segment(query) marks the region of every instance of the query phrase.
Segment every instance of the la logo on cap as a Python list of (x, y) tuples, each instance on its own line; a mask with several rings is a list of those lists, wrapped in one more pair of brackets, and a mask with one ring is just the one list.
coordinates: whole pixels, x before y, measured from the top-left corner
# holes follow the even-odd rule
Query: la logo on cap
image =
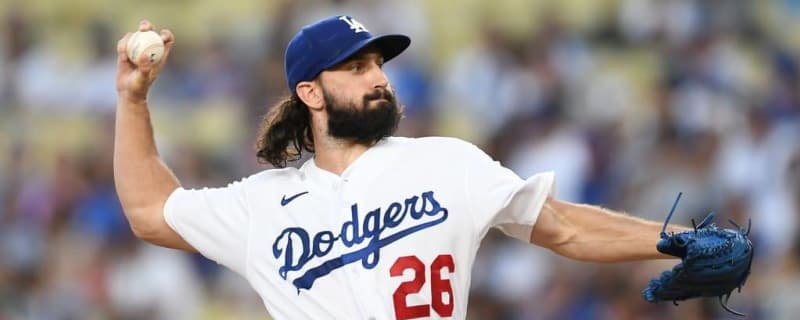
[(365, 26), (351, 17), (346, 16), (342, 16), (338, 19), (347, 23), (352, 30), (356, 33), (364, 32), (368, 32), (368, 31)]

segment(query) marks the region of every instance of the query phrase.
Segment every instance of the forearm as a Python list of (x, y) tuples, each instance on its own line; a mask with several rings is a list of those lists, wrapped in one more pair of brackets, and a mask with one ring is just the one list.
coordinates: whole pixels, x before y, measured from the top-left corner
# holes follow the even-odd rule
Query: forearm
[[(560, 238), (553, 242), (549, 248), (561, 255), (578, 260), (600, 262), (617, 262), (650, 259), (665, 259), (674, 257), (659, 253), (656, 249), (656, 245), (659, 240), (662, 223), (649, 221), (595, 206), (568, 203), (550, 199), (544, 206), (541, 213), (548, 219), (554, 219), (559, 229), (568, 231), (559, 233)], [(679, 226), (668, 226), (667, 231), (681, 231), (687, 229)]]
[(153, 219), (150, 215), (161, 214), (163, 205), (170, 193), (180, 186), (179, 181), (160, 158), (155, 145), (148, 107), (145, 99), (130, 99), (119, 96), (116, 118), (114, 159), (114, 175), (117, 192), (126, 216), (135, 232), (144, 234), (149, 227), (148, 224), (162, 219)]

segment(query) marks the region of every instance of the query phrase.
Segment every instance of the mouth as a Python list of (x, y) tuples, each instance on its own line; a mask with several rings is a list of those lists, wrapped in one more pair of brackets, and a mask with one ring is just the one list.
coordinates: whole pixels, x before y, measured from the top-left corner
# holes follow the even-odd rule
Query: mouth
[(390, 98), (383, 96), (379, 96), (381, 97), (376, 97), (369, 99), (367, 103), (372, 104), (382, 104), (389, 103), (391, 102)]
[(378, 91), (365, 97), (368, 101), (375, 101), (379, 102), (381, 101), (388, 102), (392, 102), (393, 98), (392, 93), (387, 90), (385, 91)]

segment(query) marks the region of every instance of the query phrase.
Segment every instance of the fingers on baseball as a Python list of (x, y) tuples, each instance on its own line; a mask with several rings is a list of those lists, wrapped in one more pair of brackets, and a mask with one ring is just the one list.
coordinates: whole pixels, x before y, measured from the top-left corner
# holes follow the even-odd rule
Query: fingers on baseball
[(148, 73), (154, 68), (154, 64), (150, 62), (150, 57), (147, 55), (139, 55), (137, 65), (139, 70), (143, 73)]
[(168, 57), (174, 43), (175, 39), (173, 34), (170, 30), (166, 29), (162, 29), (160, 33), (162, 40), (164, 43), (164, 52), (159, 62), (159, 65), (163, 64), (166, 60)]
[(174, 36), (170, 30), (166, 29), (162, 29), (160, 33), (161, 38), (164, 43), (164, 52), (161, 57), (158, 61), (154, 63), (146, 56), (141, 57), (138, 64), (139, 68), (142, 72), (147, 74), (151, 78), (155, 78), (159, 74), (162, 67), (166, 61), (168, 57), (172, 47), (174, 43)]
[[(174, 36), (170, 30), (166, 29), (162, 29), (160, 35), (165, 47), (161, 60), (153, 64), (146, 55), (142, 55), (135, 64), (129, 60), (127, 53), (127, 48), (129, 40), (133, 33), (129, 32), (121, 39), (117, 42), (118, 66), (122, 68), (126, 68), (137, 69), (146, 78), (152, 78), (156, 76), (160, 68), (168, 56), (174, 42)], [(138, 31), (151, 31), (154, 27), (150, 21), (145, 19), (140, 21), (138, 27)]]
[(123, 38), (118, 41), (117, 46), (118, 60), (118, 64), (121, 64), (128, 65), (131, 63), (128, 58), (127, 53), (127, 45), (128, 41), (132, 34), (131, 32), (128, 32)]
[(141, 20), (139, 23), (138, 31), (149, 31), (153, 29), (154, 28), (152, 24), (149, 20), (145, 19)]

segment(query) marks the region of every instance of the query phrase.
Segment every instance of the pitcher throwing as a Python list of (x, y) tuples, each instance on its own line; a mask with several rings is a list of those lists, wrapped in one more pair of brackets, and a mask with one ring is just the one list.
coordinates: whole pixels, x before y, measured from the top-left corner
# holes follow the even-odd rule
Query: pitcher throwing
[[(508, 235), (577, 260), (607, 262), (672, 258), (656, 250), (662, 225), (592, 206), (564, 202), (553, 198), (554, 173), (546, 172), (522, 179), (471, 144), (454, 138), (432, 137), (412, 139), (392, 136), (403, 114), (382, 66), (409, 47), (411, 40), (403, 35), (373, 36), (366, 27), (350, 16), (333, 16), (302, 28), (287, 46), (285, 58), (286, 81), (291, 95), (273, 108), (262, 124), (256, 157), (275, 166), (222, 188), (186, 190), (157, 154), (149, 114), (147, 92), (168, 59), (175, 37), (167, 30), (160, 31), (166, 47), (162, 58), (154, 64), (145, 59), (132, 64), (126, 53), (127, 36), (118, 43), (117, 106), (114, 169), (117, 192), (134, 233), (143, 240), (165, 247), (196, 251), (243, 276), (260, 295), (269, 313), (277, 319), (392, 319), (445, 318), (462, 319), (466, 316), (471, 270), (479, 244), (490, 228), (498, 228)], [(286, 165), (299, 158), (303, 151), (314, 155), (298, 169)], [(138, 31), (151, 31), (154, 26), (143, 20)], [(677, 232), (686, 228), (670, 226), (666, 231)]]

